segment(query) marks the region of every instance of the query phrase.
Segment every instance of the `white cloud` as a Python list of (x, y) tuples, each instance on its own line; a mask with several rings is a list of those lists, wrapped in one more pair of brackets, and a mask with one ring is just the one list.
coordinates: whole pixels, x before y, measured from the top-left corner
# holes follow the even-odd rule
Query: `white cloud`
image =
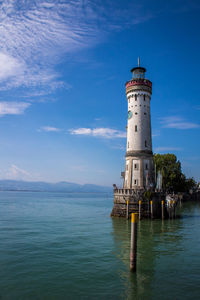
[[(61, 87), (65, 86), (66, 88), (70, 88), (66, 83), (66, 85), (60, 80), (58, 80), (58, 74), (50, 68), (45, 68), (40, 66), (27, 64), (27, 62), (21, 58), (15, 58), (6, 53), (0, 52), (0, 63), (1, 67), (0, 72), (0, 91), (11, 89), (9, 88), (16, 88), (21, 86), (35, 88), (39, 85), (40, 89), (43, 89), (42, 93), (45, 94), (49, 93), (55, 89)], [(48, 91), (45, 89), (48, 85)]]
[(121, 131), (109, 128), (80, 128), (76, 129), (70, 129), (69, 132), (74, 135), (84, 135), (97, 137), (101, 137), (110, 139), (115, 138), (125, 138), (126, 136), (126, 132)]
[(153, 131), (152, 136), (153, 138), (159, 136), (160, 136), (160, 131), (156, 130), (158, 131)]
[(80, 135), (91, 135), (92, 133), (92, 129), (88, 128), (79, 128), (77, 129), (71, 129), (69, 130), (71, 134)]
[(0, 76), (1, 90), (22, 86), (20, 85), (34, 87), (38, 85), (41, 87), (46, 85), (52, 89), (63, 86), (63, 82), (59, 80), (59, 75), (53, 69), (55, 63), (59, 60), (61, 55), (79, 48), (87, 47), (94, 36), (93, 34), (96, 29), (87, 22), (87, 16), (84, 17), (83, 5), (81, 5), (81, 1), (71, 1), (67, 3), (59, 1), (47, 1), (37, 0), (29, 3), (22, 0), (16, 1), (5, 0), (0, 5), (0, 17), (1, 21), (0, 28), (0, 61), (1, 67)]
[(41, 175), (38, 173), (33, 173), (19, 167), (15, 164), (12, 164), (8, 166), (8, 167), (4, 169), (0, 169), (0, 178), (2, 179), (17, 180), (34, 181), (42, 180)]
[(62, 130), (59, 128), (54, 127), (50, 126), (45, 126), (41, 127), (38, 131), (40, 132), (42, 131), (51, 132), (58, 132)]
[(156, 147), (155, 150), (156, 152), (160, 152), (175, 151), (182, 151), (183, 149), (179, 147), (171, 147), (165, 146), (167, 147)]
[(16, 1), (12, 0), (3, 0), (0, 4), (0, 17), (1, 21), (0, 26), (0, 63), (1, 67), (0, 74), (0, 89), (4, 90), (15, 87), (24, 86), (33, 88), (37, 86), (44, 89), (48, 92), (65, 84), (59, 78), (59, 74), (54, 71), (55, 64), (62, 58), (63, 54), (70, 53), (90, 46), (103, 40), (109, 32), (117, 31), (133, 24), (144, 22), (153, 16), (136, 3), (129, 3), (123, 8), (114, 2), (102, 5), (101, 2), (90, 0), (73, 0), (69, 1), (51, 0), (42, 0), (28, 1), (20, 0)]
[(166, 117), (160, 118), (162, 126), (162, 127), (167, 128), (171, 128), (183, 130), (188, 129), (200, 128), (199, 124), (192, 122), (185, 121), (184, 119), (178, 116), (168, 116), (170, 117)]
[(7, 54), (1, 52), (0, 55), (0, 67), (1, 65), (0, 72), (0, 80), (5, 80), (10, 77), (13, 76), (20, 76), (24, 68), (23, 63), (21, 63), (16, 59)]
[(20, 168), (13, 164), (12, 164), (6, 173), (4, 174), (5, 178), (10, 179), (25, 179), (25, 180), (31, 177), (31, 174), (25, 170)]
[(0, 116), (9, 115), (17, 115), (25, 113), (23, 112), (32, 104), (25, 102), (11, 102), (4, 101), (0, 102)]
[(19, 167), (15, 164), (12, 164), (10, 165), (4, 169), (0, 169), (0, 178), (3, 179), (16, 180), (33, 181), (37, 181), (42, 180), (41, 175), (38, 173), (33, 173)]

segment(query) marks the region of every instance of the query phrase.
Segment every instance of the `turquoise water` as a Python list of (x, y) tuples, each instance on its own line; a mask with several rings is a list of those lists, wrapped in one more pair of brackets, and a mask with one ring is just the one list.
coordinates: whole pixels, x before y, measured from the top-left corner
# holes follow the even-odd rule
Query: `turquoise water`
[(123, 219), (109, 217), (112, 207), (112, 195), (98, 194), (33, 193), (28, 192), (0, 192), (0, 299), (6, 300), (25, 299), (57, 299), (151, 299), (200, 299), (200, 203), (183, 204), (179, 211), (181, 218), (163, 221), (157, 220), (152, 221), (142, 220), (138, 226), (138, 266), (136, 274), (130, 274), (129, 269), (129, 253), (130, 223)]

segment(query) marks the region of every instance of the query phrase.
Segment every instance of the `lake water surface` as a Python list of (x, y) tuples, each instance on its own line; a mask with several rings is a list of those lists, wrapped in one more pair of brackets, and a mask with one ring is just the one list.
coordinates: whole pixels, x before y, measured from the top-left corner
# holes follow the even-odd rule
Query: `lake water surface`
[(117, 218), (109, 218), (113, 202), (112, 195), (100, 194), (83, 194), (20, 192), (0, 192), (0, 299), (40, 300), (81, 299), (137, 299), (141, 300), (160, 299), (180, 300), (187, 299), (200, 299), (200, 203), (184, 203), (179, 209), (178, 213), (181, 217), (174, 220), (142, 220), (138, 226), (138, 265), (136, 274), (130, 274), (129, 267), (130, 221)]

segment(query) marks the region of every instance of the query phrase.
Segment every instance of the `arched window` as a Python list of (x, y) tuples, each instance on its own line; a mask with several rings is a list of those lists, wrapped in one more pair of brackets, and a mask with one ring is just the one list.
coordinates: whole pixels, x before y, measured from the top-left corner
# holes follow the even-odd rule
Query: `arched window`
[(137, 125), (135, 125), (135, 132), (137, 132)]
[(135, 93), (135, 101), (137, 101), (137, 95)]
[(147, 141), (145, 139), (145, 147), (147, 147)]
[(144, 95), (144, 102), (146, 99), (146, 95)]

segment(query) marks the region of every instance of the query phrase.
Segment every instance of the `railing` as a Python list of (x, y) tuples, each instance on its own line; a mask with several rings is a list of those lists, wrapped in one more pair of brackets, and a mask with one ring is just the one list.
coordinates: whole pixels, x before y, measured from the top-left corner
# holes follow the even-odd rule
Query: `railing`
[(126, 88), (128, 88), (129, 86), (140, 85), (144, 85), (149, 87), (152, 88), (152, 82), (146, 79), (137, 79), (135, 80), (131, 80), (125, 83), (127, 84), (125, 84)]
[(124, 189), (114, 188), (114, 194), (117, 195), (137, 195), (143, 193), (143, 190), (139, 189), (135, 190), (136, 189)]

